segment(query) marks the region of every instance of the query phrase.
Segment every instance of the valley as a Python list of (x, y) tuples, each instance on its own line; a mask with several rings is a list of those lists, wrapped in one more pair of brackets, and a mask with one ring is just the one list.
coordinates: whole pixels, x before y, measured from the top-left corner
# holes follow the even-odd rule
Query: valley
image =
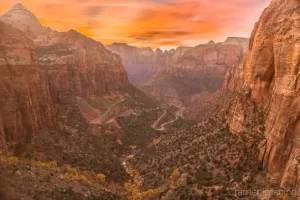
[[(0, 200), (78, 200), (228, 200), (240, 199), (251, 200), (270, 200), (299, 199), (300, 194), (299, 183), (299, 73), (300, 3), (295, 0), (273, 0), (257, 22), (250, 38), (238, 37), (228, 37), (222, 42), (211, 41), (191, 47), (183, 46), (163, 51), (159, 48), (139, 47), (124, 43), (116, 42), (110, 45), (105, 45), (75, 30), (60, 32), (44, 26), (36, 16), (21, 3), (15, 5), (0, 18)], [(159, 31), (149, 35), (157, 36)]]

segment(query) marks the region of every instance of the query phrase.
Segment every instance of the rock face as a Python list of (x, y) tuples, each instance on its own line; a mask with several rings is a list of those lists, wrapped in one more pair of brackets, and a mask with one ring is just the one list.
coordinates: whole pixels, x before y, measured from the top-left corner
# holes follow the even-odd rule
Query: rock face
[(206, 44), (202, 44), (190, 49), (187, 49), (182, 55), (178, 56), (175, 63), (159, 72), (151, 81), (146, 84), (142, 88), (148, 95), (160, 100), (178, 104), (181, 103), (189, 103), (194, 95), (204, 92), (214, 92), (221, 88), (227, 71), (233, 65), (239, 66), (243, 59), (246, 50), (245, 49), (248, 39), (242, 38), (235, 38), (233, 42), (229, 38), (223, 43), (215, 43), (212, 41)]
[(227, 71), (222, 88), (222, 91), (226, 92), (230, 91), (231, 92), (239, 90), (243, 84), (244, 80), (244, 75), (243, 71), (245, 59), (245, 57), (247, 53), (248, 52), (244, 50), (242, 54), (238, 64), (235, 64), (230, 67)]
[(244, 50), (248, 47), (249, 39), (244, 38), (240, 38), (235, 40), (235, 42), (230, 42), (230, 39), (227, 39), (225, 42), (216, 44), (211, 42), (204, 44), (199, 45), (185, 52), (183, 56), (179, 60), (176, 65), (178, 67), (192, 68), (195, 67), (217, 67), (221, 69), (239, 63), (242, 58)]
[(0, 55), (1, 70), (0, 79), (0, 99), (1, 103), (0, 110), (0, 134), (2, 146), (15, 142), (23, 137), (26, 137), (37, 132), (40, 127), (53, 124), (53, 104), (64, 105), (76, 104), (76, 97), (80, 97), (86, 100), (111, 92), (114, 92), (127, 85), (127, 74), (121, 62), (121, 58), (107, 50), (102, 44), (84, 36), (73, 30), (61, 33), (41, 26), (34, 15), (21, 4), (17, 4), (10, 11), (0, 18), (0, 20), (10, 25), (6, 25), (1, 22)]
[(19, 140), (26, 140), (39, 131), (41, 127), (53, 125), (53, 109), (50, 95), (48, 87), (48, 81), (47, 74), (43, 72), (39, 69), (38, 62), (33, 42), (25, 36), (22, 32), (7, 25), (0, 21), (0, 106), (0, 148), (5, 148), (18, 141)]
[(215, 92), (221, 87), (223, 82), (224, 76), (217, 73), (214, 73), (213, 68), (206, 70), (202, 68), (196, 69), (192, 69), (171, 67), (161, 71), (155, 76), (153, 80), (147, 84), (143, 85), (141, 88), (145, 93), (154, 98), (161, 101), (178, 104), (189, 104), (194, 94), (195, 95), (204, 92)]
[(153, 76), (161, 70), (166, 68), (171, 65), (190, 48), (188, 47), (179, 47), (175, 50), (167, 51), (163, 52), (162, 50), (158, 49), (154, 51), (150, 48), (139, 48), (122, 43), (113, 43), (112, 45), (106, 46), (106, 48), (116, 54), (120, 55), (122, 59), (124, 67), (128, 73), (129, 81), (136, 85), (141, 85), (153, 78)]
[(210, 41), (206, 44), (202, 44), (195, 47), (181, 47), (163, 52), (158, 48), (155, 52), (150, 48), (138, 48), (122, 43), (115, 43), (106, 47), (106, 48), (122, 57), (123, 64), (128, 72), (129, 80), (134, 84), (138, 86), (149, 96), (153, 97), (158, 100), (179, 104), (184, 103), (188, 103), (193, 95), (203, 92), (214, 92), (221, 88), (228, 68), (234, 65), (238, 65), (243, 59), (245, 52), (248, 47), (249, 39), (245, 38), (230, 37), (222, 43), (217, 43)]
[(120, 57), (109, 52), (102, 44), (84, 36), (73, 30), (66, 32), (58, 32), (44, 27), (40, 25), (36, 17), (21, 4), (16, 4), (10, 11), (0, 18), (3, 21), (21, 30), (34, 41), (37, 50), (38, 60), (41, 69), (46, 71), (48, 75), (51, 96), (54, 103), (73, 104), (77, 96), (88, 99), (94, 96), (101, 95), (107, 92), (114, 91), (124, 86), (127, 82), (127, 75), (122, 65)]
[[(261, 144), (261, 154), (260, 158), (264, 167), (272, 176), (273, 181), (280, 184), (281, 187), (288, 189), (296, 189), (299, 196), (300, 194), (299, 168), (300, 164), (300, 106), (299, 91), (300, 85), (299, 79), (300, 55), (300, 14), (299, 10), (300, 6), (300, 2), (296, 0), (273, 0), (270, 5), (263, 13), (259, 21), (255, 26), (250, 42), (249, 52), (247, 55), (243, 71), (244, 81), (244, 85), (250, 89), (251, 99), (264, 106), (266, 115), (265, 126), (265, 133), (266, 141)], [(243, 104), (244, 108), (239, 110), (244, 110), (248, 106)], [(235, 122), (232, 126), (236, 126)]]
[(34, 38), (39, 35), (43, 28), (43, 27), (39, 22), (35, 15), (24, 7), (21, 3), (14, 5), (4, 16), (0, 17), (0, 20), (6, 23), (11, 25), (16, 28), (22, 30), (22, 31), (27, 33), (27, 34), (30, 38)]
[(65, 104), (74, 103), (77, 96), (87, 99), (89, 99), (94, 96), (100, 96), (108, 92), (115, 91), (127, 84), (127, 75), (121, 62), (121, 58), (117, 55), (113, 54), (107, 50), (105, 48), (102, 44), (84, 36), (75, 31), (72, 30), (66, 33), (56, 33), (54, 34), (50, 32), (47, 36), (48, 40), (44, 41), (39, 39), (36, 40), (37, 46), (37, 51), (41, 68), (46, 71), (49, 77), (51, 95), (54, 103), (60, 103)]

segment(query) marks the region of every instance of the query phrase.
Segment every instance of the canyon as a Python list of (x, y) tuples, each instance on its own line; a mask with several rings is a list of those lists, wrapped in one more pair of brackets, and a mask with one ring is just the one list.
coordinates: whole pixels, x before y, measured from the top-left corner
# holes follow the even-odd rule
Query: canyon
[(154, 76), (152, 80), (142, 86), (141, 89), (150, 96), (158, 100), (178, 104), (189, 105), (193, 100), (194, 96), (204, 92), (214, 93), (222, 87), (226, 73), (231, 66), (241, 64), (248, 45), (249, 40), (246, 38), (228, 37), (223, 43), (215, 43), (212, 41), (206, 44), (202, 44), (185, 51), (177, 60), (177, 61), (167, 68), (163, 69)]
[[(21, 138), (37, 132), (44, 125), (53, 125), (54, 115), (54, 104), (67, 105), (76, 103), (76, 97), (81, 97), (88, 100), (97, 96), (101, 96), (106, 93), (116, 91), (127, 84), (127, 74), (122, 65), (120, 57), (107, 51), (102, 44), (84, 36), (73, 30), (63, 33), (57, 32), (41, 26), (36, 17), (21, 4), (17, 4), (1, 18), (1, 50), (2, 82), (1, 86), (3, 107), (1, 111), (1, 146), (6, 146), (6, 143), (14, 143)], [(4, 22), (20, 30), (19, 31), (3, 23)]]
[[(255, 25), (251, 38), (229, 37), (223, 42), (217, 43), (213, 41), (193, 47), (180, 47), (167, 51), (140, 48), (123, 43), (116, 43), (106, 46), (74, 30), (59, 32), (41, 25), (36, 16), (21, 4), (17, 4), (0, 18), (0, 199), (104, 199), (131, 199), (135, 200), (166, 199), (287, 199), (297, 199), (300, 195), (299, 168), (300, 164), (299, 123), (299, 100), (300, 4), (298, 0), (273, 0)], [(257, 191), (263, 188), (288, 191), (293, 193), (270, 196), (232, 193), (232, 191)]]
[(161, 101), (178, 104), (188, 104), (191, 100), (192, 96), (204, 92), (214, 92), (221, 88), (227, 71), (231, 66), (241, 64), (244, 55), (248, 47), (249, 39), (236, 37), (229, 37), (224, 42), (218, 43), (211, 41), (206, 44), (201, 44), (195, 47), (180, 47), (166, 51), (158, 49), (154, 51), (150, 48), (139, 48), (121, 43), (115, 43), (105, 47), (108, 49), (121, 56), (124, 65), (129, 75), (129, 80), (152, 98)]

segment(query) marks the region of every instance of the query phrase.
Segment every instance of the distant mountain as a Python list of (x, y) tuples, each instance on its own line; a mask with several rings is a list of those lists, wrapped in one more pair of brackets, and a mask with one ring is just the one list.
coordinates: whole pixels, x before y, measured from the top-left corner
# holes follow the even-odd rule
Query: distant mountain
[(172, 65), (165, 68), (155, 75), (152, 80), (148, 82), (141, 87), (145, 93), (159, 100), (178, 104), (183, 103), (190, 103), (193, 96), (203, 92), (214, 92), (222, 87), (226, 73), (231, 66), (241, 64), (249, 42), (249, 39), (244, 38), (230, 37), (222, 43), (215, 43), (212, 41), (206, 44), (202, 44), (192, 48), (186, 49), (177, 59)]
[(173, 65), (181, 55), (190, 48), (188, 47), (178, 47), (176, 50), (164, 51), (157, 49), (154, 51), (150, 48), (139, 48), (132, 46), (130, 46), (124, 43), (114, 43), (111, 45), (106, 46), (107, 49), (121, 56), (123, 64), (128, 74), (129, 80), (132, 83), (136, 85), (141, 85), (152, 79), (155, 74), (161, 70)]
[(10, 10), (1, 17), (0, 16), (0, 20), (24, 32), (32, 39), (38, 36), (44, 28), (39, 22), (36, 16), (31, 12), (25, 8), (23, 4), (19, 3), (19, 4), (14, 5)]

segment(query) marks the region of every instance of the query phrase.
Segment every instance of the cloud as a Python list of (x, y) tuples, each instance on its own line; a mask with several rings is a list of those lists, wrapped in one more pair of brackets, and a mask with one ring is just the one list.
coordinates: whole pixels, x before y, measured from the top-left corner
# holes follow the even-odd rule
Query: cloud
[[(71, 28), (96, 39), (105, 44), (116, 42), (125, 42), (134, 45), (156, 47), (160, 45), (167, 47), (183, 45), (197, 45), (196, 41), (223, 40), (230, 36), (237, 36), (250, 37), (254, 24), (257, 21), (263, 10), (270, 2), (270, 0), (162, 0), (57, 0), (23, 0), (24, 5), (35, 14), (43, 25), (50, 27), (59, 31), (67, 31)], [(19, 0), (1, 0), (0, 12), (4, 13), (14, 4), (19, 2)], [(192, 40), (196, 44), (191, 44)]]

